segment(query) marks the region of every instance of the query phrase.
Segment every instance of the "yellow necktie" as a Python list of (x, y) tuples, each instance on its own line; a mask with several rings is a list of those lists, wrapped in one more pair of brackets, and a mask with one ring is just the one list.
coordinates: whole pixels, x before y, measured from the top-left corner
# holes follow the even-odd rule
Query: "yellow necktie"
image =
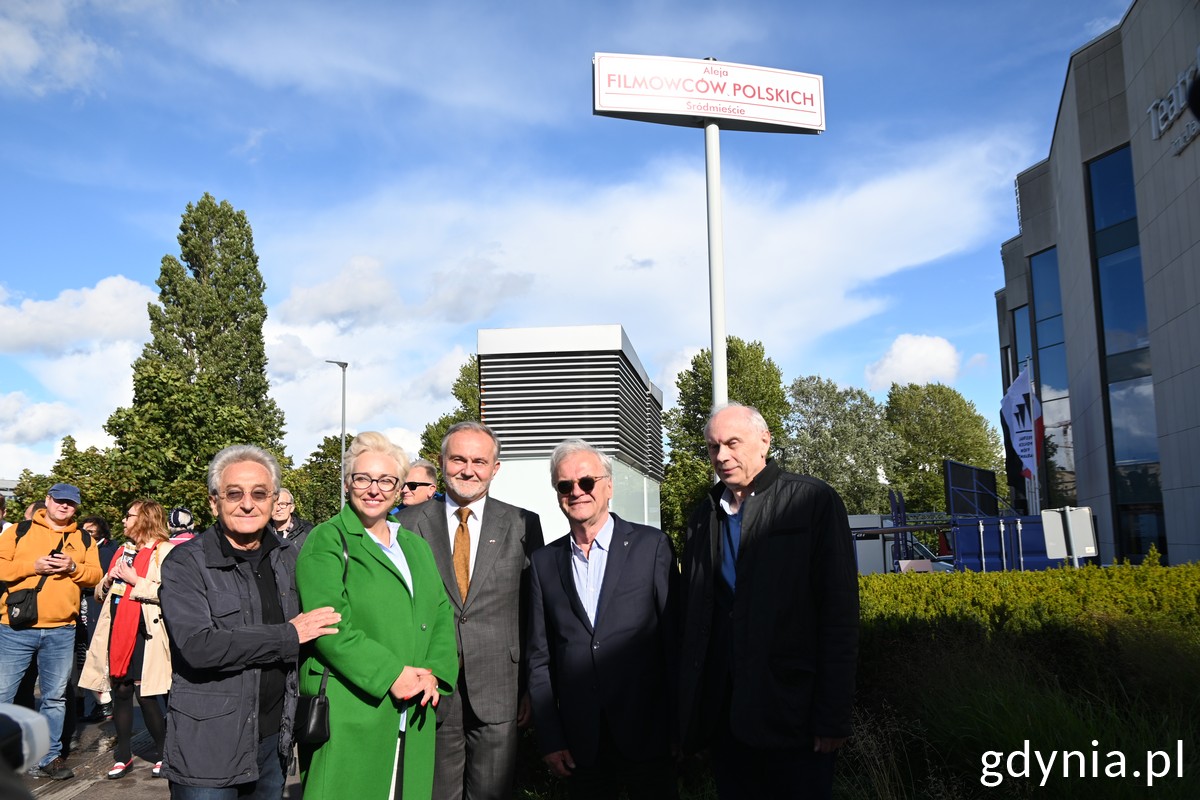
[(469, 587), (470, 537), (467, 521), (470, 514), (470, 508), (460, 507), (456, 511), (459, 521), (455, 534), (453, 552), (453, 562), (455, 575), (459, 590), (461, 599), (465, 602)]

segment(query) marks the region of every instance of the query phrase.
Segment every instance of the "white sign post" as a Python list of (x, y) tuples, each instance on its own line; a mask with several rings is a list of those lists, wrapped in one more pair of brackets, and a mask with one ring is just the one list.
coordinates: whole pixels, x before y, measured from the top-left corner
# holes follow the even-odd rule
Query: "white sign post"
[(825, 130), (823, 82), (822, 76), (704, 59), (596, 53), (593, 60), (594, 84), (594, 115), (705, 129), (705, 140), (713, 383), (713, 406), (728, 402), (724, 296), (723, 227), (721, 212), (719, 128), (744, 131), (819, 134)]

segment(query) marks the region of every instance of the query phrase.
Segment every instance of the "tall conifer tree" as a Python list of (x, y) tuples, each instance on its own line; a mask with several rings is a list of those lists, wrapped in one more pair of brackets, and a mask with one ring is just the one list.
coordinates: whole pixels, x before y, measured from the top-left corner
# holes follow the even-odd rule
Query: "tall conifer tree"
[(224, 446), (236, 443), (258, 444), (282, 455), (283, 413), (270, 396), (262, 329), (268, 312), (262, 298), (265, 287), (254, 248), (251, 227), (244, 213), (206, 193), (197, 204), (188, 204), (179, 229), (180, 258), (163, 256), (159, 280), (159, 302), (148, 306), (152, 338), (133, 365), (134, 395), (132, 406), (115, 410), (105, 428), (116, 440), (117, 455), (133, 477), (132, 492), (187, 505), (196, 513), (206, 514), (205, 470), (213, 455)]

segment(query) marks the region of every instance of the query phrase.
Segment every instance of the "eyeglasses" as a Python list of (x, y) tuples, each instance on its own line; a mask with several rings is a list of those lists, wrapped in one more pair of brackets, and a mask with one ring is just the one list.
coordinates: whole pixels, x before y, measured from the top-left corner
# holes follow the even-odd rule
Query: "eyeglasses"
[(137, 514), (132, 512), (129, 512), (125, 514), (124, 519), (136, 518), (138, 516)]
[(408, 481), (403, 484), (404, 487), (410, 491), (415, 491), (421, 487), (433, 486), (436, 485), (430, 482)]
[(289, 501), (277, 501), (275, 504), (276, 507), (290, 507), (294, 505), (294, 503)]
[(356, 473), (350, 476), (350, 482), (352, 487), (356, 489), (363, 490), (369, 488), (373, 483), (378, 485), (380, 491), (389, 492), (395, 490), (401, 481), (396, 477), (387, 475), (377, 478), (373, 478), (365, 473)]
[(607, 478), (609, 476), (601, 476), (595, 477), (589, 476), (585, 476), (575, 480), (562, 480), (554, 484), (554, 487), (559, 494), (568, 495), (573, 491), (573, 488), (576, 482), (584, 493), (591, 493), (595, 486), (597, 481)]
[[(226, 501), (235, 504), (241, 502), (248, 492), (239, 487), (233, 487), (228, 489), (222, 494), (217, 495)], [(260, 504), (275, 496), (275, 492), (270, 492), (262, 488), (255, 488), (248, 493), (253, 501)]]

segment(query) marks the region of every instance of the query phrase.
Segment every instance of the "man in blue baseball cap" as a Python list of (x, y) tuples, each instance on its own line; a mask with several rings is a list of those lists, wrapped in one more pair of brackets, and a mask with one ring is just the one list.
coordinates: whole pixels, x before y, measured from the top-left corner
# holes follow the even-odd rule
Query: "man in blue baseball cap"
[[(93, 587), (102, 576), (96, 544), (77, 527), (75, 518), (81, 499), (78, 487), (61, 482), (51, 487), (45, 499), (45, 508), (36, 509), (31, 519), (0, 532), (0, 579), (8, 589), (0, 606), (0, 703), (11, 703), (26, 670), (36, 658), (41, 692), (40, 711), (49, 724), (51, 744), (50, 751), (30, 774), (62, 781), (75, 775), (63, 761), (61, 738), (66, 709), (68, 683), (73, 663), (76, 627), (79, 620), (81, 589)], [(36, 611), (16, 601), (25, 590), (36, 594)]]

